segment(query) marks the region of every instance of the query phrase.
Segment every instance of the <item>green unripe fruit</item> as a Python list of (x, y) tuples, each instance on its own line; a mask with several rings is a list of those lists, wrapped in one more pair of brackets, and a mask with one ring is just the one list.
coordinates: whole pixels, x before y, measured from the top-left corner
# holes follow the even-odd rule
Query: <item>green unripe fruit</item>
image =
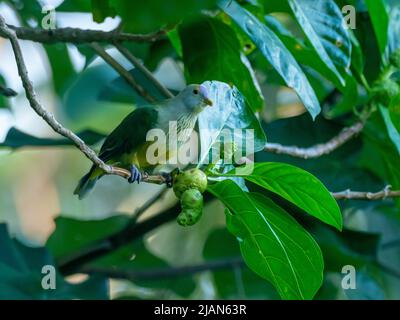
[(372, 89), (374, 97), (376, 101), (384, 105), (388, 106), (393, 98), (400, 94), (400, 88), (398, 84), (394, 81), (390, 79), (386, 79), (380, 82)]
[(197, 189), (201, 194), (205, 191), (207, 187), (207, 178), (206, 174), (202, 171), (198, 169), (194, 168), (183, 172), (177, 173), (173, 178), (173, 188), (175, 195), (179, 198), (181, 198), (183, 194), (186, 190), (193, 189)]
[(193, 225), (199, 221), (202, 215), (203, 203), (203, 197), (199, 190), (195, 189), (189, 189), (182, 193), (181, 200), (182, 212), (178, 215), (177, 220), (178, 224), (185, 226), (189, 226)]
[(400, 69), (400, 49), (397, 49), (390, 57), (390, 64), (394, 66), (395, 68)]
[(185, 191), (182, 195), (181, 200), (181, 204), (183, 209), (195, 209), (202, 208), (203, 204), (203, 197), (201, 193), (198, 189), (190, 189)]
[(184, 210), (178, 215), (177, 220), (178, 224), (182, 226), (191, 226), (197, 223), (200, 219), (202, 215), (202, 209), (187, 209), (185, 210)]

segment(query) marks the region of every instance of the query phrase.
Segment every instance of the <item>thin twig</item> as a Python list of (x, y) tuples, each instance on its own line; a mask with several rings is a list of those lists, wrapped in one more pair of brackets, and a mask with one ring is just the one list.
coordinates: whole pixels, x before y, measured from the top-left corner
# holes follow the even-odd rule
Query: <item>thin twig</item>
[(154, 280), (191, 275), (202, 272), (236, 268), (244, 266), (244, 262), (242, 257), (231, 257), (233, 258), (228, 258), (210, 261), (200, 264), (188, 266), (163, 268), (122, 270), (116, 270), (108, 268), (101, 268), (91, 267), (83, 268), (80, 272), (91, 274), (101, 274), (111, 278), (135, 280)]
[(17, 91), (16, 93), (13, 89), (5, 87), (1, 85), (0, 86), (0, 94), (6, 97), (13, 97), (17, 95)]
[(98, 44), (98, 43), (94, 42), (89, 45), (99, 56), (115, 70), (124, 78), (131, 87), (150, 103), (156, 102), (156, 99), (149, 94), (134, 78), (131, 73), (130, 73), (110, 55)]
[(48, 43), (66, 42), (75, 43), (107, 42), (110, 43), (114, 41), (146, 42), (154, 42), (166, 34), (166, 30), (161, 30), (147, 34), (135, 34), (119, 32), (119, 30), (106, 31), (96, 30), (88, 30), (76, 28), (59, 28), (48, 30), (36, 28), (18, 27), (12, 25), (8, 25), (8, 28), (15, 31), (17, 38), (24, 40), (30, 40), (35, 42)]
[[(7, 27), (3, 18), (0, 14), (0, 35), (10, 40), (13, 50), (19, 74), (28, 100), (32, 109), (56, 132), (72, 141), (75, 146), (90, 160), (97, 166), (103, 170), (105, 174), (117, 175), (126, 179), (130, 177), (131, 175), (129, 171), (125, 169), (111, 166), (103, 162), (91, 148), (86, 145), (84, 141), (71, 131), (58, 122), (53, 114), (45, 109), (38, 100), (32, 83), (28, 75), (28, 72), (24, 61), (22, 52), (15, 31)], [(160, 184), (165, 182), (165, 178), (161, 176), (149, 176), (145, 175), (141, 181)]]
[(383, 200), (387, 198), (391, 198), (400, 197), (400, 192), (399, 190), (393, 191), (391, 190), (391, 186), (386, 186), (384, 189), (378, 192), (368, 192), (352, 191), (349, 189), (345, 190), (341, 192), (331, 193), (334, 198), (338, 200)]
[(114, 45), (125, 57), (128, 60), (147, 77), (165, 96), (167, 98), (173, 98), (174, 96), (166, 87), (161, 84), (145, 66), (141, 63), (139, 59), (136, 58), (129, 50), (119, 43), (115, 41)]
[(332, 152), (353, 138), (357, 135), (363, 130), (364, 126), (364, 122), (360, 121), (349, 127), (344, 129), (336, 136), (327, 142), (322, 144), (318, 144), (314, 146), (307, 148), (300, 148), (296, 146), (284, 146), (280, 144), (276, 143), (265, 143), (264, 151), (280, 154), (285, 154), (290, 156), (295, 157), (306, 159), (315, 158), (328, 154)]

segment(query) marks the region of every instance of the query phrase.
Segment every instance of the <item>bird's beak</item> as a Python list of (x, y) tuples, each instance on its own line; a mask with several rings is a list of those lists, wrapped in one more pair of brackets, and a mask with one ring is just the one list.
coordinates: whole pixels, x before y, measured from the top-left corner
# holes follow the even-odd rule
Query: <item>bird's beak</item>
[(213, 105), (213, 103), (209, 98), (205, 98), (204, 101), (206, 105), (211, 106)]

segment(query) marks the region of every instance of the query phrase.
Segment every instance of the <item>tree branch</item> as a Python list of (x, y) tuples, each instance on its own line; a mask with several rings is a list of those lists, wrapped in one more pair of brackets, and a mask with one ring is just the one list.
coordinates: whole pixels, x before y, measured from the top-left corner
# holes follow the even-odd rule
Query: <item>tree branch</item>
[(378, 192), (372, 193), (374, 192), (368, 192), (352, 191), (348, 189), (344, 191), (335, 193), (333, 192), (331, 193), (334, 198), (338, 200), (382, 200), (387, 198), (391, 198), (400, 197), (400, 190), (398, 191), (393, 191), (391, 190), (391, 186), (386, 186), (384, 189)]
[(166, 30), (162, 30), (147, 34), (135, 34), (119, 32), (118, 29), (110, 31), (92, 30), (88, 30), (76, 28), (60, 28), (48, 30), (36, 28), (18, 27), (11, 25), (7, 25), (8, 29), (13, 30), (18, 38), (24, 40), (30, 40), (35, 42), (48, 43), (67, 42), (79, 44), (80, 43), (103, 42), (123, 41), (140, 42), (154, 42), (166, 34)]
[[(22, 52), (15, 31), (7, 27), (3, 17), (0, 14), (0, 36), (4, 37), (10, 40), (14, 54), (18, 70), (26, 95), (31, 107), (54, 131), (71, 140), (76, 147), (90, 160), (97, 166), (103, 170), (105, 174), (116, 175), (120, 176), (126, 179), (130, 177), (131, 175), (129, 171), (125, 169), (111, 166), (103, 162), (91, 148), (86, 145), (84, 141), (71, 131), (63, 126), (58, 122), (53, 114), (45, 109), (38, 100), (32, 83), (29, 78), (27, 69), (24, 61)], [(154, 183), (165, 183), (165, 178), (161, 176), (152, 176), (144, 175), (142, 181)]]
[(83, 268), (80, 272), (91, 274), (95, 273), (104, 275), (108, 277), (117, 279), (142, 280), (154, 280), (191, 275), (206, 271), (212, 271), (235, 268), (244, 266), (244, 262), (242, 257), (231, 257), (229, 258), (221, 259), (210, 261), (195, 265), (178, 267), (157, 268), (149, 269), (116, 270), (105, 268), (99, 268), (91, 267)]
[(137, 83), (133, 76), (120, 64), (110, 55), (97, 43), (90, 43), (90, 47), (107, 63), (123, 77), (131, 87), (150, 103), (156, 102), (156, 99), (146, 92), (146, 91), (141, 85)]
[(128, 61), (129, 61), (146, 76), (149, 80), (153, 82), (156, 87), (164, 94), (166, 98), (173, 98), (174, 96), (168, 89), (161, 84), (145, 66), (127, 49), (119, 43), (118, 42), (114, 42), (115, 47), (123, 54)]
[(357, 135), (363, 130), (364, 126), (364, 122), (360, 121), (349, 127), (344, 129), (336, 136), (327, 142), (322, 144), (318, 144), (314, 146), (307, 148), (300, 148), (296, 146), (284, 146), (280, 144), (276, 143), (265, 143), (264, 151), (280, 154), (285, 154), (290, 156), (295, 157), (306, 159), (315, 158), (328, 154), (332, 152), (353, 138)]
[(5, 87), (1, 85), (0, 86), (0, 94), (6, 97), (13, 97), (17, 95), (17, 91), (16, 93), (13, 89)]

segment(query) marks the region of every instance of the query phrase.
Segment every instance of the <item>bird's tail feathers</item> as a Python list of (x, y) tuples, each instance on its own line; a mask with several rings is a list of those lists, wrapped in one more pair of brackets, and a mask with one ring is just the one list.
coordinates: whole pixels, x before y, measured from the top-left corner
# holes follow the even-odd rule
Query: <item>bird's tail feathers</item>
[(74, 195), (78, 195), (79, 199), (83, 199), (93, 188), (98, 179), (102, 176), (100, 175), (95, 175), (93, 174), (96, 168), (94, 165), (89, 172), (81, 178), (77, 186), (74, 191)]

